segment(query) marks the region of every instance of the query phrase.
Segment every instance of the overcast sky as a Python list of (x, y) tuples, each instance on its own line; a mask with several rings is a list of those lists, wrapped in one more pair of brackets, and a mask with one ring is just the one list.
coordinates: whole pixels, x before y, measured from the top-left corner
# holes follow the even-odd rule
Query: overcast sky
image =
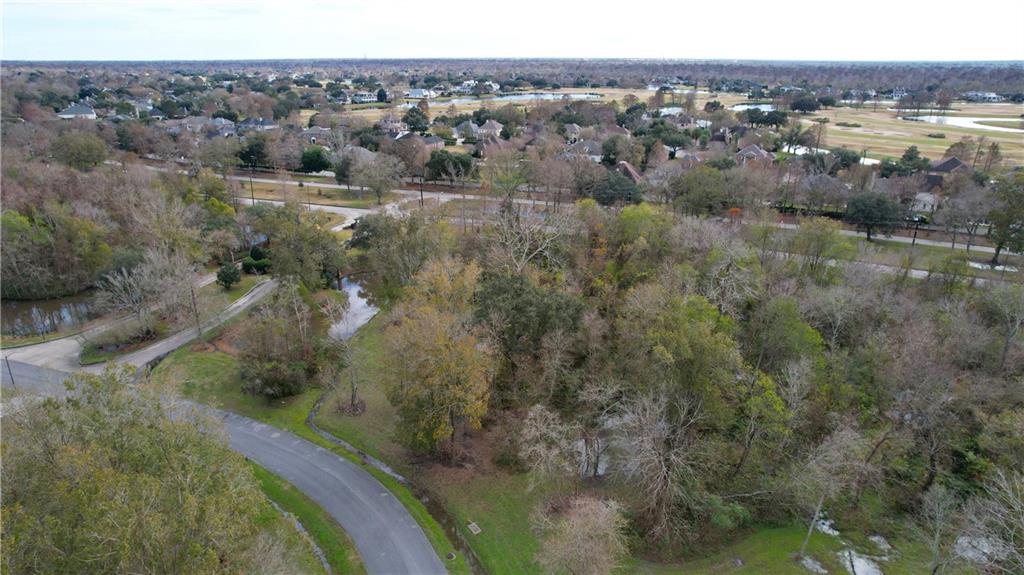
[(874, 0), (809, 2), (675, 0), (622, 2), (562, 0), (416, 0), (336, 0), (139, 0), (103, 1), (3, 0), (3, 60), (181, 60), (303, 58), (532, 57), (837, 60), (1024, 60), (1024, 0), (992, 0), (976, 3), (899, 0)]

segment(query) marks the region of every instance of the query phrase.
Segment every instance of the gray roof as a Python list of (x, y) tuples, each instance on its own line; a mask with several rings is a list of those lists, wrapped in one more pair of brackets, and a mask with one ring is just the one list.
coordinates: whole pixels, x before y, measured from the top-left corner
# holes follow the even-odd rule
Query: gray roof
[(61, 115), (95, 115), (95, 110), (89, 105), (81, 103), (73, 103), (58, 114)]

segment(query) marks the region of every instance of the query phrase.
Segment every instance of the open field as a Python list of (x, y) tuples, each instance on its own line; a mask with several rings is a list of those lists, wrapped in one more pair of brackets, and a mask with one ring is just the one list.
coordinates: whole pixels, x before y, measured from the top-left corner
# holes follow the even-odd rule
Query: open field
[[(253, 194), (256, 199), (284, 201), (282, 200), (293, 200), (304, 204), (309, 203), (351, 208), (366, 209), (374, 208), (378, 205), (376, 196), (370, 191), (357, 189), (349, 190), (320, 187), (315, 183), (306, 184), (301, 187), (292, 184), (280, 183), (252, 182), (252, 190), (248, 181), (241, 181), (238, 192), (240, 197), (248, 197)], [(396, 199), (396, 195), (390, 192), (383, 195), (382, 202), (387, 203)]]
[[(868, 157), (879, 159), (885, 157), (899, 157), (908, 146), (916, 145), (923, 154), (932, 159), (939, 159), (948, 147), (964, 136), (985, 137), (990, 142), (999, 142), (1006, 165), (1024, 165), (1024, 134), (998, 132), (975, 128), (969, 128), (903, 120), (896, 117), (896, 113), (881, 105), (876, 111), (868, 104), (860, 108), (838, 107), (820, 111), (802, 118), (804, 123), (810, 125), (815, 118), (829, 118), (826, 130), (825, 145), (832, 147), (845, 147), (858, 151), (866, 150)], [(1000, 118), (1013, 122), (1024, 112), (1024, 106), (1016, 104), (970, 104), (956, 107), (952, 115)], [(838, 122), (861, 124), (861, 127), (837, 127)], [(984, 122), (993, 126), (1012, 127), (1012, 123), (1001, 122), (995, 123)], [(929, 138), (930, 133), (944, 133), (946, 138)]]

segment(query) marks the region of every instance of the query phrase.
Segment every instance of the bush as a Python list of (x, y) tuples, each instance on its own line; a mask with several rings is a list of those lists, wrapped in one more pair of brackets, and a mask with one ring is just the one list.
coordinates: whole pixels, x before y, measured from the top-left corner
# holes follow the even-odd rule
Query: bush
[(242, 270), (248, 274), (266, 274), (270, 267), (270, 260), (266, 258), (256, 260), (251, 256), (246, 256), (242, 261)]
[(863, 126), (859, 123), (847, 122), (838, 122), (837, 121), (836, 126), (853, 128), (859, 128)]
[(250, 250), (250, 256), (255, 260), (259, 260), (268, 258), (265, 252), (259, 245), (254, 245)]
[(945, 139), (946, 137), (945, 133), (931, 133), (927, 134), (927, 137), (932, 138), (941, 139)]
[(225, 288), (225, 290), (230, 290), (232, 286), (238, 283), (241, 279), (241, 273), (237, 266), (232, 263), (224, 263), (218, 271), (216, 280), (218, 284)]

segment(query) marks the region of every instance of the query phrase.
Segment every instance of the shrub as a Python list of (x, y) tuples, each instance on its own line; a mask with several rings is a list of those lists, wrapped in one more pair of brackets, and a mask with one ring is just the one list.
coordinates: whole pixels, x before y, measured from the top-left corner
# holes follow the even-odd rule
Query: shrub
[(945, 133), (931, 133), (927, 134), (927, 137), (932, 138), (941, 139), (945, 139), (946, 137)]
[(224, 263), (218, 271), (216, 280), (218, 284), (225, 288), (225, 290), (230, 290), (232, 286), (238, 283), (241, 279), (241, 273), (237, 266), (232, 263)]
[(859, 123), (849, 122), (838, 122), (837, 121), (836, 126), (853, 128), (859, 128), (863, 126)]

